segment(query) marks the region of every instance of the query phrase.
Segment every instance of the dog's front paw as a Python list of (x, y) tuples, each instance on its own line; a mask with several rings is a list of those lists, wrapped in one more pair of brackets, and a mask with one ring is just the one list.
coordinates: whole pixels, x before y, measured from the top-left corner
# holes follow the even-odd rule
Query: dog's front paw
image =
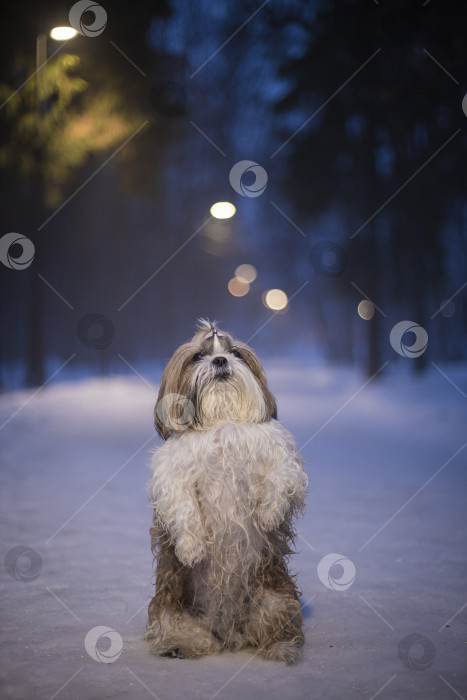
[(206, 551), (204, 542), (199, 537), (192, 533), (185, 531), (178, 537), (175, 547), (175, 553), (180, 562), (187, 566), (192, 567), (203, 559)]
[(267, 659), (284, 662), (288, 665), (296, 664), (301, 659), (301, 647), (303, 644), (302, 640), (298, 643), (291, 641), (277, 641), (269, 647), (260, 651), (260, 655)]

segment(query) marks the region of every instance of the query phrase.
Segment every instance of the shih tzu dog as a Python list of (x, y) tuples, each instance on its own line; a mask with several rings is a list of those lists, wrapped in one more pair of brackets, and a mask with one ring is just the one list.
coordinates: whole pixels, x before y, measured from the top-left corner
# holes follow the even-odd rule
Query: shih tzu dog
[(155, 426), (165, 443), (154, 452), (151, 465), (153, 474), (148, 486), (154, 509), (154, 524), (151, 530), (152, 547), (156, 562), (156, 592), (149, 605), (149, 617), (145, 637), (155, 654), (182, 657), (194, 657), (229, 650), (252, 650), (266, 658), (293, 663), (298, 660), (304, 642), (298, 588), (286, 565), (294, 535), (293, 518), (303, 508), (307, 479), (292, 436), (277, 420), (275, 399), (269, 390), (261, 363), (252, 349), (219, 329), (217, 323), (201, 320), (197, 334), (175, 352), (164, 372), (155, 411)]

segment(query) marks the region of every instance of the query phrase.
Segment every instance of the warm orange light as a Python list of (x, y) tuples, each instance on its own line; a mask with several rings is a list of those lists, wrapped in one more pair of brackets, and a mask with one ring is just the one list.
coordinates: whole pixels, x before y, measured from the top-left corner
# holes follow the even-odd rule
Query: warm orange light
[(375, 308), (373, 304), (368, 300), (362, 300), (358, 306), (357, 311), (360, 317), (365, 320), (371, 320), (375, 313)]
[(250, 288), (250, 284), (244, 278), (238, 277), (234, 277), (229, 281), (228, 285), (228, 289), (230, 293), (234, 296), (239, 297), (245, 296), (249, 292)]

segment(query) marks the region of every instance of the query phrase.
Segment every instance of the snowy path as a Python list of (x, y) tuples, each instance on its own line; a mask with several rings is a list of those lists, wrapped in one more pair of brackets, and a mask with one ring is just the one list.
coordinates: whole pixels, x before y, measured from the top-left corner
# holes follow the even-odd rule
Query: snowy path
[[(152, 515), (146, 497), (148, 450), (157, 443), (152, 426), (153, 391), (138, 378), (91, 379), (74, 383), (56, 383), (42, 390), (9, 420), (33, 392), (16, 392), (0, 396), (1, 449), (1, 560), (16, 547), (28, 546), (39, 554), (34, 581), (16, 580), (6, 569), (13, 571), (14, 551), (0, 571), (2, 605), (1, 648), (1, 697), (19, 699), (98, 700), (109, 698), (225, 700), (323, 698), (327, 700), (415, 699), (452, 700), (467, 696), (466, 632), (467, 612), (466, 561), (467, 369), (442, 367), (458, 389), (434, 369), (423, 379), (391, 374), (360, 389), (365, 381), (355, 373), (341, 370), (289, 368), (285, 360), (266, 364), (271, 386), (278, 399), (280, 418), (293, 431), (307, 463), (310, 480), (307, 515), (299, 522), (298, 554), (292, 560), (303, 591), (306, 643), (301, 664), (291, 668), (241, 652), (194, 661), (151, 657), (142, 638), (148, 601), (152, 593), (152, 563), (148, 532)], [(112, 663), (99, 663), (86, 652), (83, 640), (90, 629), (101, 624), (117, 631), (123, 641), (123, 653)], [(317, 575), (318, 562), (329, 553), (338, 553), (354, 562), (356, 579), (345, 591), (328, 589)], [(344, 582), (339, 564), (330, 571), (337, 585)], [(18, 578), (25, 578), (27, 558), (18, 559)], [(409, 638), (397, 653), (402, 640), (413, 634), (423, 635), (420, 644)], [(414, 666), (427, 665), (426, 671), (408, 668), (410, 658)]]

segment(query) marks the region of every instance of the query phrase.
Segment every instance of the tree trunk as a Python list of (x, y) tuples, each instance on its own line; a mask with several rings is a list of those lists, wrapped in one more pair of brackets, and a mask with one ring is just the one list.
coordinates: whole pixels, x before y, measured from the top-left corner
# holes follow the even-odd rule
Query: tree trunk
[[(368, 257), (370, 269), (368, 271), (368, 291), (365, 289), (372, 302), (379, 305), (380, 269), (377, 240), (376, 239), (375, 220), (373, 219), (369, 224), (369, 237), (367, 242), (368, 250)], [(381, 365), (380, 334), (380, 324), (379, 311), (375, 310), (374, 316), (367, 323), (367, 334), (368, 346), (366, 373), (369, 377), (373, 376), (377, 371)]]
[(44, 345), (44, 322), (43, 293), (42, 282), (38, 276), (37, 269), (34, 262), (30, 281), (29, 316), (26, 363), (26, 386), (35, 386), (42, 385), (45, 379), (44, 372), (45, 359), (44, 354), (45, 350)]

